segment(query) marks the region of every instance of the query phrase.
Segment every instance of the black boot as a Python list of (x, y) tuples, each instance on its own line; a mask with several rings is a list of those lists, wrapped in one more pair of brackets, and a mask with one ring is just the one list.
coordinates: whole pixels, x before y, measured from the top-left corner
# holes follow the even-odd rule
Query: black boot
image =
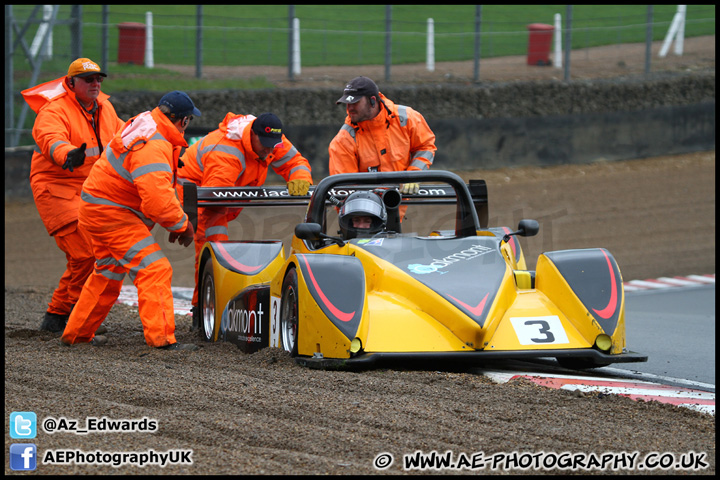
[(41, 330), (49, 331), (54, 333), (63, 332), (65, 328), (69, 315), (64, 315), (54, 314), (46, 312), (43, 320), (41, 324), (40, 329)]

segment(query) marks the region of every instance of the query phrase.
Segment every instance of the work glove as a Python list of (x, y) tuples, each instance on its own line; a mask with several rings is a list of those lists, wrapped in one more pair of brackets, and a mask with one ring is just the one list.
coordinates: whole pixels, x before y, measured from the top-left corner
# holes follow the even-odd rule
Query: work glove
[(72, 173), (74, 168), (84, 165), (86, 144), (87, 143), (83, 143), (80, 147), (72, 150), (67, 154), (66, 160), (62, 167), (64, 169), (69, 169)]
[(419, 184), (417, 183), (405, 183), (407, 184), (402, 184), (400, 188), (400, 192), (403, 194), (414, 194), (418, 193), (419, 189)]
[(306, 180), (300, 179), (296, 179), (288, 181), (287, 185), (288, 191), (291, 196), (302, 196), (307, 194), (309, 190), (310, 182)]
[(169, 242), (173, 243), (177, 240), (179, 244), (185, 247), (189, 246), (193, 242), (194, 238), (194, 229), (191, 222), (188, 221), (188, 225), (185, 230), (173, 232), (170, 232), (169, 237)]

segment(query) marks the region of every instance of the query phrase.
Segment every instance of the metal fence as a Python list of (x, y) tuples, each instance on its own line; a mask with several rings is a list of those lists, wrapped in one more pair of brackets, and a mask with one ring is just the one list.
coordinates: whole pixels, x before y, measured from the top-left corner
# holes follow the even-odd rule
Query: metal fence
[[(407, 21), (397, 10), (408, 6), (370, 5), (363, 8), (374, 12), (373, 19), (365, 19), (352, 10), (344, 21), (298, 16), (294, 5), (276, 7), (277, 16), (252, 19), (253, 9), (247, 9), (248, 16), (235, 16), (237, 6), (225, 6), (226, 15), (215, 6), (156, 6), (6, 5), (5, 109), (6, 145), (18, 145), (20, 134), (28, 131), (28, 112), (19, 92), (37, 83), (63, 75), (72, 59), (85, 56), (100, 62), (103, 68), (114, 71), (122, 70), (126, 66), (187, 65), (198, 79), (203, 79), (203, 68), (265, 65), (284, 68), (288, 79), (299, 76), (302, 68), (337, 65), (384, 65), (385, 81), (391, 81), (393, 69), (410, 64), (425, 63), (428, 71), (435, 62), (472, 62), (472, 79), (476, 82), (483, 79), (479, 59), (526, 55), (530, 64), (533, 45), (542, 49), (534, 63), (552, 62), (563, 67), (557, 75), (569, 81), (572, 66), (570, 52), (604, 44), (645, 44), (646, 48), (630, 60), (646, 72), (651, 68), (651, 43), (669, 32), (677, 15), (674, 6), (636, 6), (633, 14), (611, 18), (585, 18), (573, 14), (573, 6), (560, 6), (561, 24), (554, 18), (537, 19), (555, 31), (552, 44), (538, 31), (533, 32), (527, 21), (511, 21), (495, 18), (476, 5), (456, 5), (457, 21)], [(675, 32), (676, 37), (714, 34), (715, 15), (713, 6), (692, 6), (680, 32)], [(553, 51), (557, 38), (562, 46), (563, 52)]]

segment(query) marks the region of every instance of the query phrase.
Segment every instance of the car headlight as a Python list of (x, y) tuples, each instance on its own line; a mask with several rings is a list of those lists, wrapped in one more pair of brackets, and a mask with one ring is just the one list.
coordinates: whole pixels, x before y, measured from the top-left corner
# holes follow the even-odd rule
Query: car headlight
[(610, 336), (606, 334), (599, 334), (595, 341), (595, 346), (599, 351), (607, 352), (611, 349), (612, 345), (612, 340)]
[(350, 353), (354, 355), (358, 353), (362, 348), (362, 342), (359, 338), (355, 337), (351, 342), (350, 349)]

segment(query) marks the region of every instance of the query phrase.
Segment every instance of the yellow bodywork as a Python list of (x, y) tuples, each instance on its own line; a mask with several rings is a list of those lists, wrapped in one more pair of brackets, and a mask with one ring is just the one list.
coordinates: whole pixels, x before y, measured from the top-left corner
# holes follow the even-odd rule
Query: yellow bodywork
[[(354, 255), (362, 262), (365, 274), (365, 300), (362, 317), (355, 337), (360, 340), (363, 352), (458, 352), (514, 350), (527, 350), (529, 346), (520, 342), (518, 326), (525, 328), (522, 323), (539, 323), (541, 333), (543, 322), (551, 322), (554, 327), (561, 326), (562, 330), (552, 343), (532, 345), (531, 349), (570, 349), (591, 348), (599, 334), (606, 333), (612, 337), (612, 353), (620, 353), (624, 347), (624, 318), (621, 319), (615, 332), (603, 332), (600, 326), (575, 295), (570, 287), (551, 262), (541, 254), (535, 274), (535, 288), (530, 288), (532, 272), (526, 271), (524, 257), (515, 263), (507, 244), (502, 245), (508, 265), (499, 289), (482, 327), (440, 295), (395, 266), (363, 249), (349, 243), (342, 247), (332, 245), (311, 253)], [(350, 346), (352, 338), (348, 339), (327, 318), (307, 289), (301, 287), (306, 280), (298, 267), (299, 297), (299, 316), (298, 355), (321, 356), (328, 358), (351, 358)], [(289, 266), (298, 263), (294, 258), (294, 252), (306, 253), (303, 243), (296, 239), (293, 244), (294, 249), (280, 272), (286, 272)], [(279, 299), (284, 275), (277, 275), (271, 282), (271, 295)], [(513, 270), (510, 265), (523, 268)]]
[[(246, 275), (229, 270), (225, 268), (213, 268), (213, 273), (215, 284), (215, 332), (213, 341), (217, 341), (220, 330), (220, 323), (223, 309), (229, 300), (233, 298), (240, 292), (251, 286), (271, 282), (277, 275), (285, 263), (285, 258), (284, 249), (281, 248), (279, 254), (262, 270), (256, 274), (252, 275)], [(202, 275), (202, 269), (206, 262), (211, 262), (215, 266), (219, 265), (215, 252), (210, 246), (208, 242), (203, 248), (200, 258), (208, 258), (199, 269)]]

